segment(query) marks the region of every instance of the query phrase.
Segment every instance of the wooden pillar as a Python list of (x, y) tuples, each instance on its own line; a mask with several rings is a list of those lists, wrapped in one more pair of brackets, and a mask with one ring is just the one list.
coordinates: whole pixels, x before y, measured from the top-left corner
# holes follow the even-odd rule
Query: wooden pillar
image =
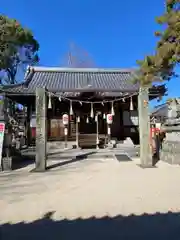
[(47, 138), (47, 100), (46, 89), (44, 88), (37, 88), (36, 91), (36, 169), (34, 170), (41, 172), (46, 170), (46, 160), (47, 156), (46, 152)]
[(138, 100), (138, 105), (139, 121), (139, 125), (140, 143), (140, 156), (141, 166), (145, 168), (152, 167), (152, 155), (150, 145), (150, 125), (149, 106), (149, 101), (148, 88), (144, 87), (145, 88), (141, 87), (139, 91)]

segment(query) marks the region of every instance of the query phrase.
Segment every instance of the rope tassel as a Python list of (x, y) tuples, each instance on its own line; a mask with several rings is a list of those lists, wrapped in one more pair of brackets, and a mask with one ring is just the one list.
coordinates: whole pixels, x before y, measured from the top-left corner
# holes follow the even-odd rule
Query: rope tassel
[(48, 108), (49, 109), (53, 108), (52, 107), (51, 94), (49, 93)]
[(112, 116), (114, 116), (115, 115), (113, 103), (112, 101), (111, 112)]
[(70, 116), (72, 116), (73, 115), (72, 102), (71, 100), (70, 102)]
[(93, 103), (91, 103), (91, 108), (90, 117), (93, 118), (94, 118)]
[(80, 117), (78, 115), (77, 120), (77, 122), (80, 123)]
[(132, 98), (131, 96), (130, 103), (130, 111), (133, 111), (134, 110)]

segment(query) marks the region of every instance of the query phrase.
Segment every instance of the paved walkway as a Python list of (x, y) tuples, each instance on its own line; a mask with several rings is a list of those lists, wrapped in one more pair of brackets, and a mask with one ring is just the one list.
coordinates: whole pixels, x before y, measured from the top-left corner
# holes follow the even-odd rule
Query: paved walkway
[[(132, 161), (118, 161), (114, 159), (98, 159), (94, 158), (72, 163), (49, 171), (45, 173), (29, 173), (27, 168), (9, 173), (1, 173), (0, 176), (0, 223), (3, 224), (9, 222), (13, 224), (23, 221), (28, 222), (36, 221), (48, 213), (52, 212), (52, 219), (56, 221), (61, 221), (66, 218), (70, 221), (81, 218), (86, 219), (93, 217), (98, 219), (107, 216), (112, 219), (117, 215), (126, 216), (133, 214), (137, 215), (141, 215), (145, 213), (151, 214), (172, 212), (174, 214), (180, 211), (180, 167), (171, 165), (161, 162), (157, 163), (157, 168), (147, 169), (142, 169), (138, 166), (139, 158)], [(46, 239), (69, 239), (66, 234), (64, 238), (43, 238)], [(130, 238), (121, 238), (125, 240)], [(19, 239), (19, 234), (18, 237), (13, 239)], [(91, 237), (99, 237), (94, 235)], [(27, 239), (27, 235), (26, 237), (21, 239)]]

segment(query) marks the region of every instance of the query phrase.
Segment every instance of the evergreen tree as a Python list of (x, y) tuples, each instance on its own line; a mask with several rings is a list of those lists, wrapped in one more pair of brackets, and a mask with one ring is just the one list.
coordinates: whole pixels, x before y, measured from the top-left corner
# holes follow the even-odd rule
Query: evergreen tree
[[(37, 63), (39, 60), (37, 53), (39, 46), (38, 42), (35, 39), (32, 33), (29, 29), (24, 28), (17, 20), (8, 18), (7, 16), (0, 15), (0, 72), (1, 72), (3, 76), (0, 80), (1, 85), (3, 83), (2, 79), (5, 79), (8, 84), (12, 84), (16, 83), (16, 75), (19, 67), (30, 65)], [(5, 78), (3, 77), (5, 76), (7, 77)]]
[(166, 6), (165, 13), (161, 16), (156, 19), (157, 23), (166, 27), (162, 32), (155, 32), (155, 35), (160, 38), (157, 43), (154, 55), (147, 56), (141, 61), (137, 61), (139, 67), (139, 72), (138, 76), (140, 76), (140, 81), (141, 85), (147, 85), (151, 84), (155, 81), (163, 80), (170, 80), (172, 76), (176, 75), (174, 71), (175, 66), (180, 63), (180, 0), (166, 0)]

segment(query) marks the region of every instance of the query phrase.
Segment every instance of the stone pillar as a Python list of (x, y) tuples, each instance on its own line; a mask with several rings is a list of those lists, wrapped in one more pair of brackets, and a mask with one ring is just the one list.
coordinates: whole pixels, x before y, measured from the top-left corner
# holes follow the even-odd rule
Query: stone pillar
[(6, 95), (3, 93), (1, 94), (0, 94), (2, 98), (0, 101), (0, 121), (3, 122), (7, 121), (7, 109), (8, 103)]
[[(4, 107), (4, 101), (5, 95), (3, 94), (1, 94), (1, 98), (3, 99), (0, 99), (0, 122), (3, 122), (4, 124), (5, 120)], [(3, 156), (1, 156), (0, 167), (0, 171), (2, 171), (4, 166), (2, 165), (4, 165), (3, 162)], [(3, 154), (3, 150), (2, 148), (2, 152)], [(3, 146), (2, 147), (3, 149)]]
[(37, 88), (36, 91), (36, 165), (35, 171), (41, 172), (46, 170), (46, 162), (47, 156), (46, 152), (47, 138), (47, 100), (46, 89), (44, 88)]
[(144, 88), (141, 87), (139, 91), (138, 100), (138, 105), (139, 121), (139, 125), (140, 143), (140, 156), (141, 166), (144, 168), (152, 167), (153, 163), (152, 159), (152, 155), (150, 145), (150, 125), (149, 106), (149, 101), (148, 88), (144, 87)]
[(12, 161), (11, 150), (11, 146), (12, 134), (11, 129), (8, 125), (8, 115), (7, 111), (8, 105), (8, 99), (5, 94), (4, 92), (2, 95), (1, 93), (2, 99), (0, 105), (0, 122), (6, 123), (5, 124), (4, 140), (3, 142), (2, 157), (0, 167), (1, 170), (6, 171), (12, 170)]
[(30, 123), (32, 116), (32, 106), (30, 105), (28, 105), (27, 110), (27, 114), (26, 112), (27, 116), (27, 119), (26, 124), (27, 130), (26, 128), (27, 132), (27, 147), (30, 145), (31, 141), (31, 130)]

